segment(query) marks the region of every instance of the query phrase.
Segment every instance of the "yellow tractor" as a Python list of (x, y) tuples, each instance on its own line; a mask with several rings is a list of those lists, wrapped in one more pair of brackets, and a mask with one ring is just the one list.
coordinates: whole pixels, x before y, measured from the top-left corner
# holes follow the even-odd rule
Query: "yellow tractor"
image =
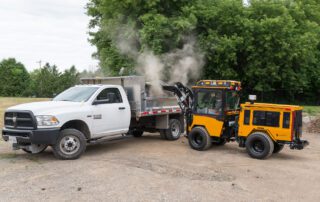
[(211, 145), (223, 145), (227, 142), (237, 141), (240, 147), (245, 147), (248, 153), (252, 158), (263, 159), (268, 158), (271, 154), (280, 152), (286, 143), (292, 149), (302, 149), (309, 144), (308, 141), (300, 139), (302, 135), (302, 107), (298, 106), (261, 103), (255, 103), (255, 96), (249, 96), (249, 102), (239, 105), (239, 93), (241, 89), (241, 83), (237, 81), (223, 80), (202, 80), (190, 89), (179, 82), (172, 85), (163, 85), (164, 89), (172, 92), (176, 95), (179, 104), (186, 117), (186, 126), (187, 136), (191, 148), (198, 150), (205, 150), (211, 147)]

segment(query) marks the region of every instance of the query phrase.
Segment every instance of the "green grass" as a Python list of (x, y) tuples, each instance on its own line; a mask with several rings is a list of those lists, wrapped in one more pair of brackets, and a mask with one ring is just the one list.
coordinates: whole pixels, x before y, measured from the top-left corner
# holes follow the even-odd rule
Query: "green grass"
[(2, 129), (3, 125), (3, 120), (4, 112), (8, 107), (24, 103), (35, 102), (39, 101), (43, 101), (50, 100), (47, 98), (31, 98), (9, 97), (0, 97), (0, 130)]
[(320, 115), (320, 106), (303, 106), (304, 109), (302, 110), (312, 116)]

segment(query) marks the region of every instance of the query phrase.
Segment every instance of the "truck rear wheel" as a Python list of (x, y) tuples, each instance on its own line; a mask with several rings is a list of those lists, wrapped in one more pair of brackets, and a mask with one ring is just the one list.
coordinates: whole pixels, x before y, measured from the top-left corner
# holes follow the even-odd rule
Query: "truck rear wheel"
[(22, 150), (27, 153), (33, 154), (37, 154), (41, 153), (46, 150), (46, 147), (47, 149), (48, 145), (43, 145), (33, 144), (28, 147), (30, 148), (23, 148)]
[(53, 147), (53, 151), (55, 156), (60, 159), (67, 160), (71, 160), (79, 158), (85, 150), (86, 148), (86, 140), (84, 135), (81, 131), (74, 129), (65, 129), (60, 132), (60, 134), (57, 142)]
[(284, 147), (284, 145), (282, 144), (274, 143), (274, 148), (273, 153), (279, 153)]
[(132, 135), (135, 137), (141, 137), (143, 135), (143, 131), (138, 130), (134, 130), (133, 132), (132, 130)]
[(201, 151), (209, 149), (212, 144), (211, 139), (211, 138), (207, 132), (203, 127), (196, 127), (192, 129), (188, 136), (189, 144), (191, 147), (192, 148), (196, 150)]
[(253, 158), (259, 159), (263, 159), (267, 158), (273, 153), (274, 149), (274, 144), (270, 137), (266, 134), (261, 132), (255, 132), (248, 137), (245, 144), (246, 145), (246, 149), (249, 155)]
[(177, 119), (170, 119), (169, 124), (169, 128), (165, 130), (166, 139), (171, 140), (176, 140), (180, 138), (181, 133), (182, 129), (182, 125), (180, 121)]
[(161, 139), (167, 140), (166, 134), (166, 130), (160, 130), (160, 135)]

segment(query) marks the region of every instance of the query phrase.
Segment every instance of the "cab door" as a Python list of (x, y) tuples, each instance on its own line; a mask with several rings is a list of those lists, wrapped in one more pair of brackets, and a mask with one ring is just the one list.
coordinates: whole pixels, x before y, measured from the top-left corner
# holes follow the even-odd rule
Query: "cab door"
[(102, 137), (102, 136), (126, 133), (129, 129), (131, 115), (130, 108), (127, 98), (123, 89), (120, 89), (116, 87), (109, 87), (111, 88), (106, 88), (101, 91), (93, 102), (92, 119), (93, 119), (92, 124), (92, 137)]

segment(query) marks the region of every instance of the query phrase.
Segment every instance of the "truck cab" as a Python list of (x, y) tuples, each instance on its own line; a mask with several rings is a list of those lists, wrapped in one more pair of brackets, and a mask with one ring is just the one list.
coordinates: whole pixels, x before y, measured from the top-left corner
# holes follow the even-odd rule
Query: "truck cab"
[(22, 149), (27, 152), (32, 153), (40, 153), (49, 145), (53, 147), (54, 154), (59, 158), (66, 159), (71, 159), (78, 158), (84, 151), (88, 141), (103, 137), (126, 133), (129, 131), (131, 116), (130, 106), (124, 90), (120, 85), (79, 85), (68, 89), (57, 96), (52, 101), (23, 104), (8, 108), (5, 113), (4, 122), (5, 127), (2, 131), (3, 139), (12, 143), (15, 149)]

